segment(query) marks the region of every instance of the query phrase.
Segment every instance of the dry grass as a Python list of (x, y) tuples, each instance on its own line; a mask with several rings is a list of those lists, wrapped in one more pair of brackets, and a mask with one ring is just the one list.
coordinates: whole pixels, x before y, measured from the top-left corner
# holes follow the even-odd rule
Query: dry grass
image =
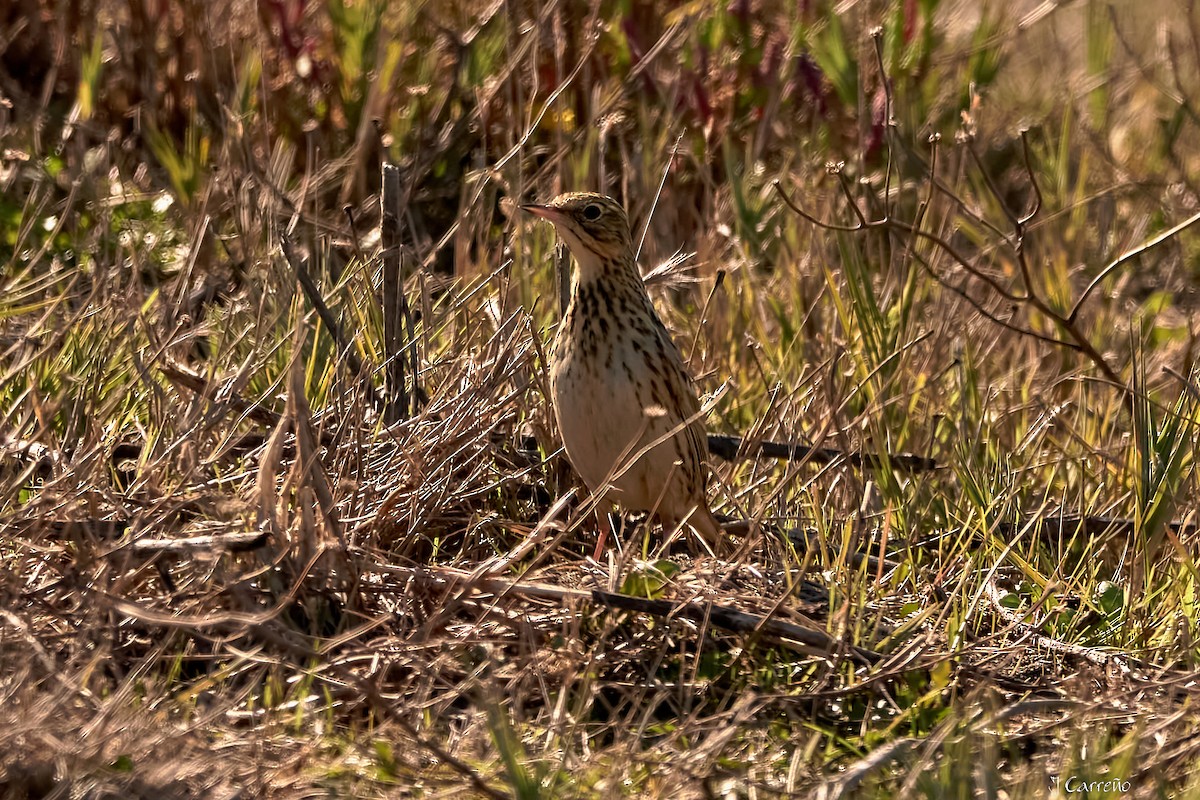
[[(1157, 16), (1189, 22), (1157, 36), (1127, 9), (1028, 7), (1023, 16), (944, 4), (841, 3), (839, 15), (777, 3), (698, 4), (663, 13), (650, 3), (303, 4), (21, 0), (0, 16), (0, 389), (6, 423), (0, 450), (0, 791), (5, 797), (598, 796), (1040, 797), (1096, 781), (1089, 796), (1196, 796), (1197, 542), (1195, 333), (1198, 87), (1194, 80), (1200, 19), (1164, 0)], [(500, 214), (500, 200), (603, 186), (647, 224), (646, 268), (685, 248), (696, 255), (657, 273), (651, 291), (712, 402), (709, 430), (745, 439), (738, 459), (715, 463), (714, 509), (739, 524), (716, 558), (664, 549), (662, 533), (634, 518), (606, 564), (589, 561), (596, 521), (560, 453), (545, 399), (545, 342), (558, 310), (549, 234)], [(383, 159), (401, 169), (401, 265), (416, 338), (418, 411), (385, 423), (386, 365), (400, 354), (384, 331), (376, 188)], [(763, 439), (839, 450), (780, 460), (757, 451)], [(329, 314), (323, 320), (301, 279), (315, 283)], [(934, 459), (937, 470), (912, 469), (902, 452)]]

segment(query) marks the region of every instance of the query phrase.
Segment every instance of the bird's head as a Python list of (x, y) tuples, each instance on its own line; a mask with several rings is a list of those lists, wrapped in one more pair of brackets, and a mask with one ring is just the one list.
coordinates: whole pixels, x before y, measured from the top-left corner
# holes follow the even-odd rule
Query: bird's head
[(610, 197), (595, 193), (578, 192), (562, 194), (545, 204), (522, 204), (521, 208), (552, 223), (576, 259), (585, 275), (612, 265), (632, 266), (634, 257), (631, 231), (626, 213), (620, 204)]

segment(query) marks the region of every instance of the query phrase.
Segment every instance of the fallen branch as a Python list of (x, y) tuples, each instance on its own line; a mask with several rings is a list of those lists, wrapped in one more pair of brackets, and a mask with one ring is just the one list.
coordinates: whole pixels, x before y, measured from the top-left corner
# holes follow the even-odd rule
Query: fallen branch
[[(881, 467), (885, 461), (892, 466), (905, 471), (919, 472), (936, 470), (939, 466), (934, 459), (909, 453), (889, 454), (885, 457), (874, 453), (850, 452), (799, 444), (781, 443), (769, 441), (759, 441), (754, 444), (758, 449), (758, 455), (781, 460), (802, 461), (824, 464), (841, 461), (857, 467)], [(708, 434), (709, 453), (728, 461), (736, 459), (744, 443), (743, 439), (735, 436)]]
[[(911, 472), (933, 471), (940, 467), (933, 458), (906, 453), (881, 455), (872, 453), (851, 452), (802, 444), (786, 443), (759, 440), (754, 442), (749, 452), (742, 452), (745, 441), (742, 437), (720, 434), (709, 434), (707, 438), (710, 454), (726, 461), (733, 461), (739, 458), (749, 458), (755, 455), (781, 460), (798, 461), (826, 464), (840, 461), (856, 467), (879, 468), (885, 463), (899, 470)], [(539, 443), (534, 436), (524, 436), (520, 441), (520, 450), (535, 455), (539, 450)]]
[(268, 537), (266, 531), (246, 531), (236, 533), (191, 537), (175, 539), (154, 538), (150, 539), (139, 539), (130, 543), (129, 548), (138, 552), (155, 553), (159, 552), (176, 553), (188, 553), (200, 551), (220, 552), (245, 552), (257, 549), (265, 545)]
[[(144, 553), (186, 553), (204, 551), (247, 552), (265, 545), (267, 532), (241, 531), (236, 533), (177, 538), (142, 538), (133, 540), (125, 546), (119, 546), (111, 552), (121, 552), (127, 549)], [(73, 520), (49, 520), (41, 519), (21, 520), (0, 526), (3, 535), (10, 537), (30, 537), (36, 534), (49, 535), (56, 539), (68, 539), (73, 531), (80, 531), (99, 541), (114, 541), (126, 536), (131, 524), (131, 520), (90, 518)]]
[(713, 603), (685, 602), (646, 599), (597, 589), (589, 591), (542, 584), (518, 582), (500, 578), (478, 576), (469, 572), (448, 567), (432, 567), (416, 568), (377, 563), (372, 567), (375, 571), (402, 577), (427, 586), (461, 588), (480, 593), (493, 594), (497, 598), (513, 596), (561, 603), (575, 601), (666, 618), (680, 617), (697, 622), (704, 622), (730, 632), (742, 634), (760, 633), (775, 637), (782, 646), (805, 655), (829, 657), (845, 652), (864, 664), (874, 664), (885, 658), (881, 653), (846, 643), (822, 631)]
[(883, 655), (874, 651), (847, 644), (825, 632), (712, 603), (686, 602), (646, 599), (595, 589), (590, 594), (596, 603), (609, 607), (667, 618), (681, 617), (696, 622), (705, 622), (733, 633), (748, 634), (757, 632), (776, 637), (785, 646), (802, 654), (829, 657), (841, 651), (847, 651), (862, 663), (873, 664), (883, 659)]

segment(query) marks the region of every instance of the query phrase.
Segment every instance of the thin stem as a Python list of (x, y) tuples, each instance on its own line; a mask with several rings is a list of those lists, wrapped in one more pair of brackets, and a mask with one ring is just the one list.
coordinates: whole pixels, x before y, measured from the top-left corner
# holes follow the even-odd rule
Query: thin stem
[(1032, 209), (1019, 219), (1020, 225), (1024, 226), (1038, 215), (1042, 209), (1043, 199), (1037, 179), (1033, 170), (1027, 129), (1021, 129), (1020, 134), (1022, 145), (1023, 160), (1028, 180), (1035, 196), (1035, 202)]
[(879, 26), (870, 31), (885, 99), (884, 125), (888, 143), (887, 161), (885, 173), (884, 200), (884, 211), (885, 217), (891, 216), (891, 201), (890, 192), (893, 164), (894, 142), (894, 121), (892, 116), (893, 102), (891, 86), (883, 60), (882, 41), (883, 31)]
[(1101, 270), (1079, 297), (1067, 318), (1067, 322), (1075, 322), (1084, 303), (1095, 290), (1109, 275), (1128, 261), (1145, 253), (1177, 235), (1188, 228), (1200, 221), (1200, 211), (1198, 213), (1120, 256)]
[(635, 254), (635, 262), (639, 260), (653, 215), (658, 203), (666, 181), (683, 137), (682, 131), (676, 138), (670, 154), (664, 167), (662, 175), (655, 194), (653, 203), (645, 219)]

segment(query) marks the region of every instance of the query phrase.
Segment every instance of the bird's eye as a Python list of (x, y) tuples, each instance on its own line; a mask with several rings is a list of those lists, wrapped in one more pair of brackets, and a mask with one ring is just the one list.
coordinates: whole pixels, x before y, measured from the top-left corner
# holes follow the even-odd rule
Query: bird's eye
[(600, 218), (602, 211), (598, 204), (592, 203), (584, 207), (583, 212), (583, 216), (586, 220), (593, 221), (597, 220)]

